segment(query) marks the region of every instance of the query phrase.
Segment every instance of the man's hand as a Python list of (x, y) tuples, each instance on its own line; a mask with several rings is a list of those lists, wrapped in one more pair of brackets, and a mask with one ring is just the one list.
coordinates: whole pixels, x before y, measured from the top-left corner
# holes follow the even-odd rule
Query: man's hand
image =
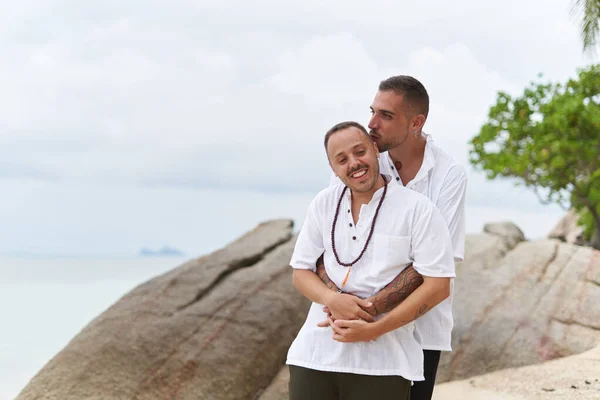
[[(379, 292), (366, 300), (372, 305), (360, 307), (370, 315), (374, 317), (380, 314), (389, 312), (402, 302), (423, 283), (423, 277), (410, 265), (403, 270), (397, 277)], [(323, 255), (316, 262), (317, 275), (326, 286), (333, 291), (338, 291), (337, 287), (329, 278), (325, 270), (323, 259)], [(326, 306), (322, 309), (329, 317), (333, 317), (333, 320), (337, 319), (335, 315), (332, 315), (330, 308)], [(330, 325), (329, 320), (324, 320), (316, 325), (320, 327), (326, 327)], [(363, 318), (365, 320), (372, 321), (372, 319)], [(355, 318), (342, 318), (343, 319), (357, 319)]]
[[(371, 302), (373, 298), (368, 298), (370, 299), (363, 300), (367, 302), (368, 306), (361, 305), (360, 307), (372, 317), (374, 317), (377, 315), (375, 305)], [(326, 327), (330, 325), (329, 319), (325, 319), (325, 320), (317, 324), (318, 327)], [(325, 307), (323, 307), (322, 311), (326, 313), (328, 318), (332, 317), (332, 314), (330, 310), (326, 305)], [(363, 318), (363, 319), (368, 321), (372, 321), (374, 319), (369, 319)], [(360, 304), (364, 304), (366, 303), (362, 303)], [(335, 318), (332, 319), (335, 320)]]
[(365, 342), (377, 339), (380, 335), (377, 323), (370, 323), (360, 320), (333, 320), (329, 318), (329, 323), (333, 330), (332, 338), (339, 342)]
[[(366, 308), (371, 307), (371, 303), (358, 297), (348, 294), (333, 292), (331, 292), (325, 305), (330, 312), (333, 319), (354, 320), (362, 319), (369, 322), (373, 321), (373, 317), (362, 308)], [(323, 326), (321, 324), (325, 323), (325, 326), (329, 325), (329, 322), (324, 322), (319, 324), (319, 326)]]
[[(372, 307), (362, 308), (373, 316), (389, 312), (402, 302), (423, 283), (423, 277), (411, 266), (407, 267), (391, 282), (387, 285), (379, 292), (366, 300), (372, 303)], [(330, 322), (326, 320), (317, 324), (320, 327), (328, 327)], [(329, 316), (331, 316), (330, 310), (326, 307), (322, 309)]]

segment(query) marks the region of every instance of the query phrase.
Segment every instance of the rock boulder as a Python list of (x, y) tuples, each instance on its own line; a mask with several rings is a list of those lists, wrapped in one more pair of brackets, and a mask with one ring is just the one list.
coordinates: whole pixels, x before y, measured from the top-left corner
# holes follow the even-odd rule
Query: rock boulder
[[(305, 319), (309, 303), (293, 288), (289, 263), (294, 243), (291, 220), (266, 222), (218, 252), (191, 261), (134, 289), (88, 325), (30, 381), (16, 400), (80, 400), (242, 399), (283, 400), (287, 395), (287, 369), (284, 364), (288, 348)], [(438, 382), (464, 379), (506, 368), (522, 367), (584, 352), (600, 344), (600, 252), (553, 239), (528, 242), (516, 225), (505, 222), (485, 225), (484, 233), (467, 235), (465, 261), (457, 265), (454, 295), (454, 313), (453, 352), (443, 352), (438, 372)], [(600, 374), (597, 364), (593, 373)]]
[(583, 235), (584, 230), (583, 227), (578, 225), (579, 215), (571, 208), (567, 213), (557, 224), (548, 235), (548, 238), (557, 239), (570, 244), (585, 245), (585, 241)]
[(278, 220), (264, 223), (223, 249), (204, 257), (190, 261), (171, 271), (141, 285), (126, 295), (88, 325), (28, 383), (17, 399), (103, 400), (132, 399), (141, 400), (182, 399), (253, 399), (261, 393), (284, 363), (287, 350), (305, 318), (308, 302), (295, 291), (291, 282), (291, 269), (288, 265), (293, 248), (292, 221)]
[(490, 246), (491, 239), (484, 234), (468, 238), (465, 262), (458, 265), (455, 284), (454, 307), (455, 327), (453, 333), (453, 352), (443, 353), (438, 372), (439, 382), (461, 379), (504, 368), (524, 366), (583, 352), (600, 343), (600, 309), (596, 305), (600, 300), (600, 253), (590, 248), (563, 243), (557, 240), (543, 240), (532, 242), (521, 242), (503, 256), (496, 246)]

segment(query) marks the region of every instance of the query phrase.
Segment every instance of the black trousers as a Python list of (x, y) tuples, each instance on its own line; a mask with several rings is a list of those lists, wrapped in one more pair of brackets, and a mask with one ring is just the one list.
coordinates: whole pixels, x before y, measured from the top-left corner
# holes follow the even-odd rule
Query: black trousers
[(346, 373), (319, 371), (290, 365), (289, 400), (369, 400), (373, 399), (382, 400), (410, 400), (411, 382), (400, 376), (376, 376)]
[(410, 396), (410, 400), (430, 400), (432, 396), (439, 362), (441, 353), (440, 351), (430, 350), (424, 350), (424, 381), (415, 381), (411, 389)]

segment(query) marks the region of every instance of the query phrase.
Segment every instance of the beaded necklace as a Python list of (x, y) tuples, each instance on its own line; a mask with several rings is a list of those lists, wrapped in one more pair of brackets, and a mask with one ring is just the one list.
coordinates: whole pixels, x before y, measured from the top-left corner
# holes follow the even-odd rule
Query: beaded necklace
[(358, 262), (362, 258), (371, 239), (380, 208), (381, 208), (382, 204), (387, 192), (387, 187), (388, 183), (383, 175), (384, 183), (384, 190), (375, 212), (371, 225), (369, 234), (362, 250), (356, 259), (349, 263), (344, 263), (340, 261), (335, 244), (335, 228), (337, 221), (341, 204), (345, 193), (349, 186), (345, 187), (342, 192), (338, 201), (332, 226), (331, 233), (331, 242), (334, 255), (338, 264), (345, 267), (349, 267), (341, 286), (344, 287), (348, 279), (352, 266)]

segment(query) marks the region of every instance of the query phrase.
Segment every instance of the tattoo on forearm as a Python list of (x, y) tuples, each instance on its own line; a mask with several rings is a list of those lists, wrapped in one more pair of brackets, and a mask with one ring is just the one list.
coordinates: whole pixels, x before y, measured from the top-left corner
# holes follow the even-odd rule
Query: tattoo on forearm
[(338, 291), (338, 287), (331, 281), (327, 274), (325, 270), (323, 258), (322, 254), (317, 261), (316, 266), (317, 270), (317, 274), (319, 277), (327, 287), (335, 291)]
[(423, 315), (429, 310), (429, 306), (427, 304), (423, 304), (417, 311), (415, 316), (415, 320), (422, 316)]
[(424, 304), (418, 308), (415, 314), (414, 318), (407, 320), (403, 320), (404, 323), (409, 323), (416, 320), (417, 319), (428, 312), (426, 311), (429, 311), (430, 307), (426, 304)]
[(424, 282), (423, 278), (411, 265), (402, 271), (397, 277), (378, 293), (370, 299), (373, 304), (373, 312), (370, 312), (373, 316), (390, 311), (403, 301)]

